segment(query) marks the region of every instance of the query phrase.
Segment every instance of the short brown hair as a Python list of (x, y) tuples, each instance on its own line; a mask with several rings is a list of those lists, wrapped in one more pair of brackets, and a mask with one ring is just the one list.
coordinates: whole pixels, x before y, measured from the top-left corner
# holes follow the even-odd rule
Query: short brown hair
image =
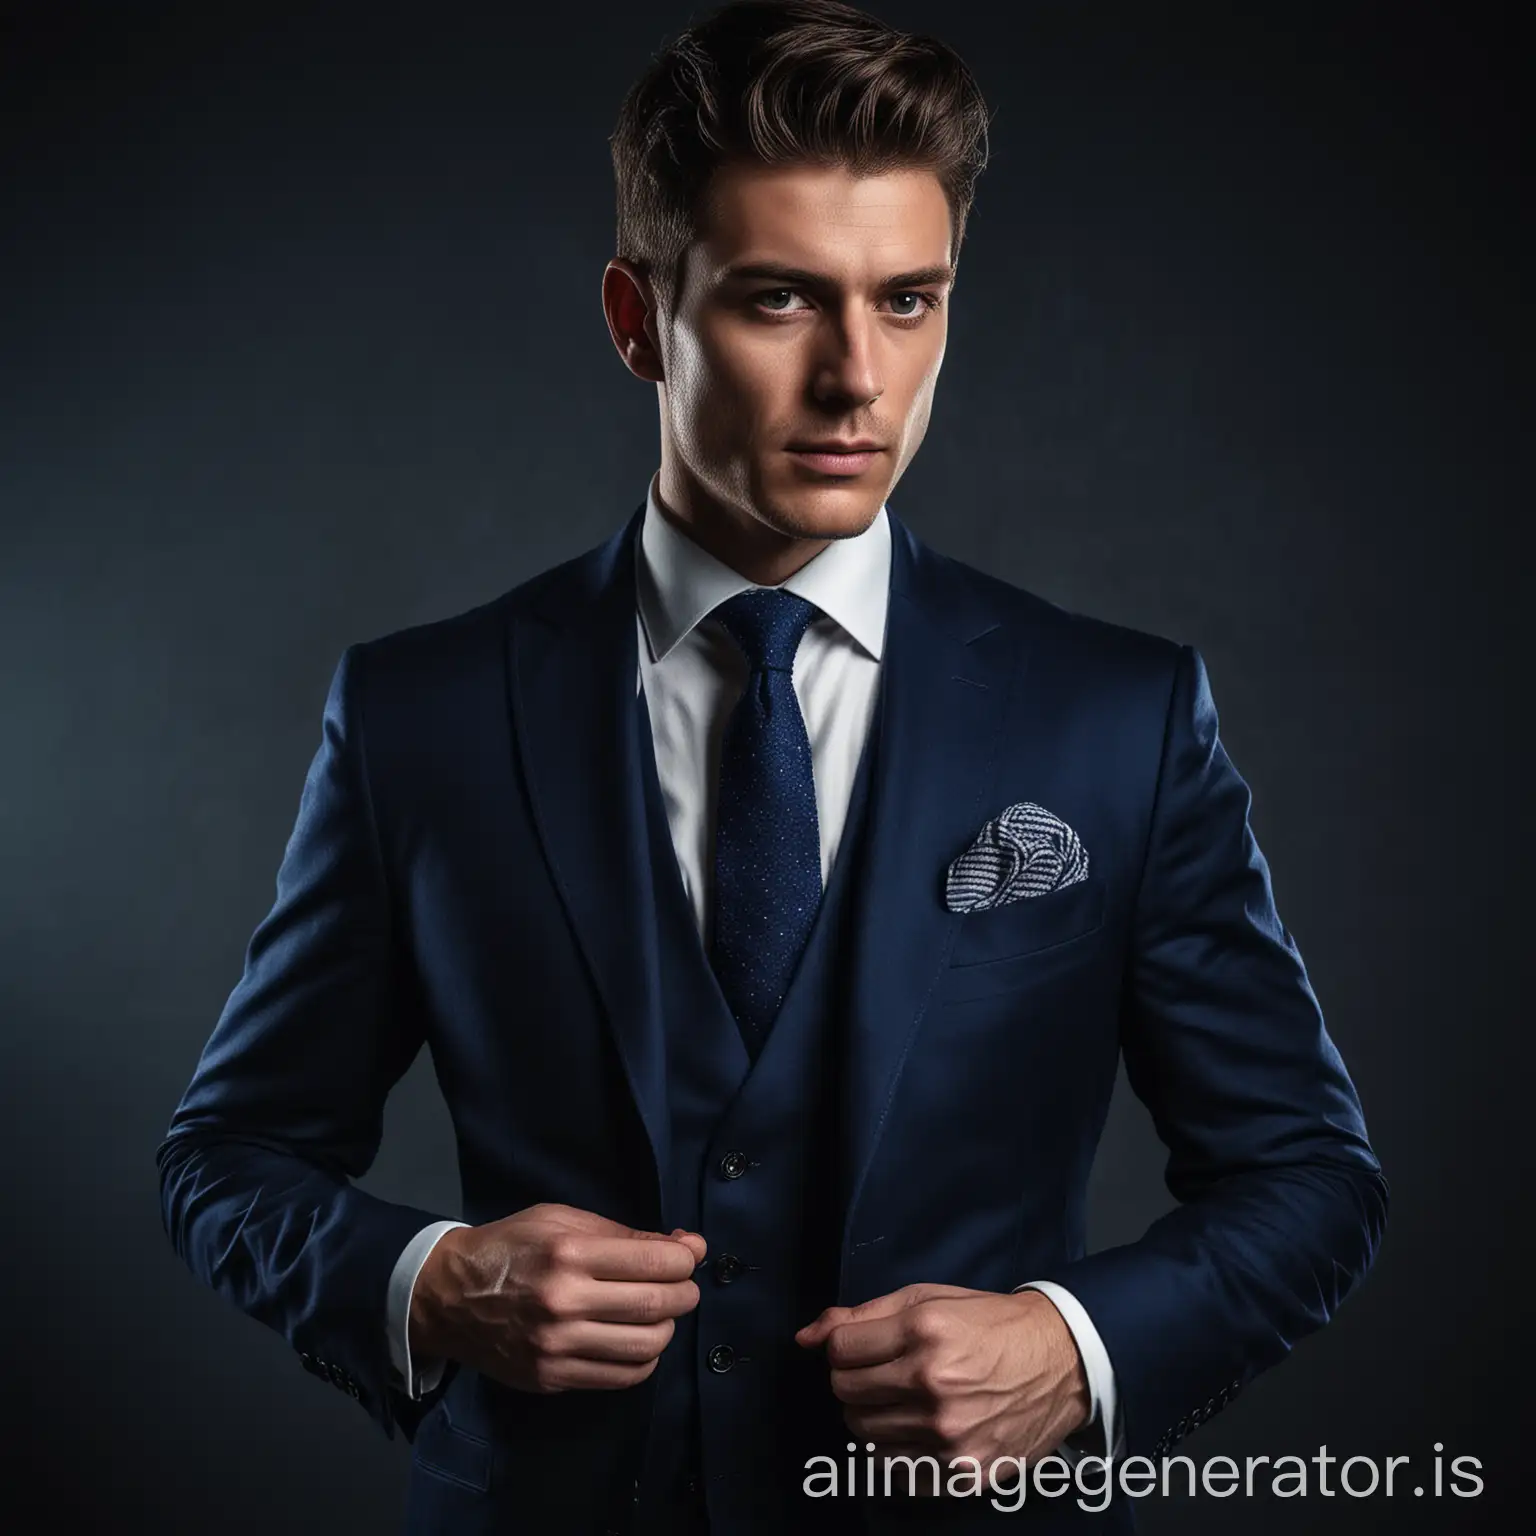
[(664, 312), (673, 312), (685, 250), (696, 238), (699, 203), (713, 170), (729, 160), (840, 165), (862, 176), (909, 168), (933, 170), (945, 191), (951, 214), (951, 262), (957, 262), (977, 179), (988, 158), (988, 112), (976, 82), (959, 56), (935, 37), (902, 33), (866, 13), (834, 0), (741, 0), (717, 10), (662, 49), (626, 96), (610, 143), (617, 189), (617, 254), (648, 274)]

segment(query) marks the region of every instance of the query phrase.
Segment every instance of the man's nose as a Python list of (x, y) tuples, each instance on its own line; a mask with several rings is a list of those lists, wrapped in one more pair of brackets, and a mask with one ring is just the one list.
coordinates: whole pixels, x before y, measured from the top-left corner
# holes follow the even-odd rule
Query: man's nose
[(864, 404), (876, 398), (883, 392), (884, 383), (876, 349), (872, 317), (860, 316), (827, 328), (823, 351), (817, 360), (816, 393), (818, 400), (829, 401), (833, 400)]

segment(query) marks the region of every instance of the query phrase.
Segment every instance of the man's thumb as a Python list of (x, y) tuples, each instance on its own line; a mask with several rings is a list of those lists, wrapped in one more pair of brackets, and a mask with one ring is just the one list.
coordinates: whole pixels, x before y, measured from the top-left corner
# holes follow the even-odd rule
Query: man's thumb
[(680, 1228), (675, 1228), (668, 1235), (657, 1232), (635, 1230), (630, 1234), (638, 1239), (661, 1240), (681, 1242), (693, 1252), (695, 1265), (702, 1262), (707, 1252), (707, 1242), (700, 1234)]

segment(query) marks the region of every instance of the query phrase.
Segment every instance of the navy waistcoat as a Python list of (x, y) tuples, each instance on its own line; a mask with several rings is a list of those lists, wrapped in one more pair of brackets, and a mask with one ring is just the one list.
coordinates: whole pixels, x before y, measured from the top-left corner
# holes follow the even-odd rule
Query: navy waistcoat
[(655, 1408), (638, 1502), (639, 1532), (697, 1529), (706, 1504), (711, 1536), (813, 1529), (839, 1513), (802, 1493), (806, 1458), (819, 1453), (845, 1457), (849, 1434), (830, 1384), (823, 1350), (798, 1346), (793, 1333), (836, 1301), (842, 1219), (835, 1116), (848, 976), (843, 964), (850, 887), (863, 863), (864, 811), (879, 732), (882, 688), (851, 792), (846, 824), (812, 930), (778, 1014), (754, 1064), (709, 964), (680, 875), (655, 766), (654, 745), (643, 691), (637, 696), (637, 725), (654, 883), (665, 1033), (671, 1153), (664, 1186), (664, 1230), (678, 1226), (703, 1233), (711, 1248), (695, 1278), (701, 1292), (698, 1308), (681, 1318), (654, 1374)]

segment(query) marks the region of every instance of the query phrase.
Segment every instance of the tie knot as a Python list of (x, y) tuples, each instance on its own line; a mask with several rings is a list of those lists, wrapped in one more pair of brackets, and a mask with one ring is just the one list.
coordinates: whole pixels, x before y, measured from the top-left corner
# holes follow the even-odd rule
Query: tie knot
[(794, 593), (778, 588), (760, 587), (742, 591), (713, 610), (755, 670), (762, 669), (791, 671), (796, 651), (806, 629), (820, 611), (816, 605)]

